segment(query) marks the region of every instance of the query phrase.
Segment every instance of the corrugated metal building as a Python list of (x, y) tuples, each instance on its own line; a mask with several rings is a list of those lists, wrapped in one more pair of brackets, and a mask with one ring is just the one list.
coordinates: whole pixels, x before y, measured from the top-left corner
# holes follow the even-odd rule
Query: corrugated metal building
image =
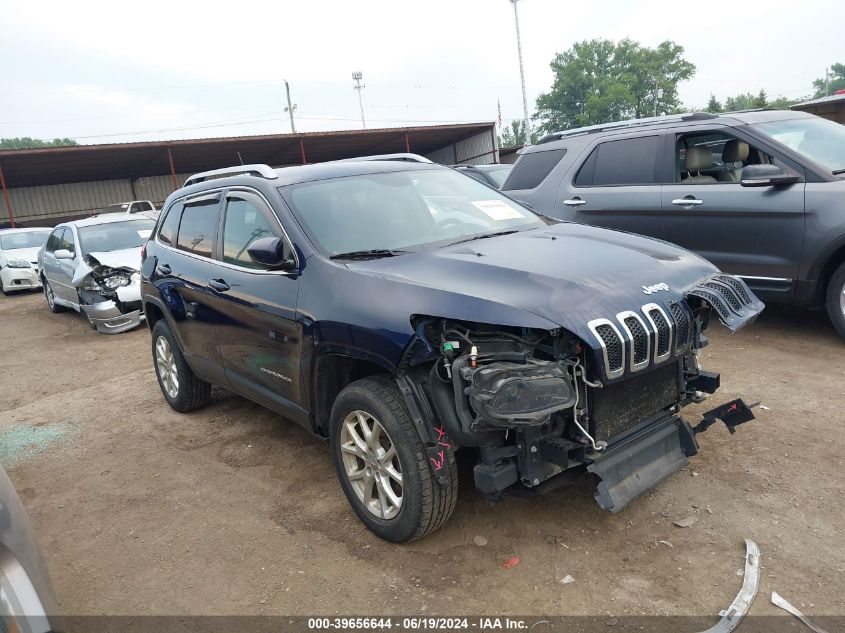
[(395, 152), (415, 152), (443, 164), (486, 164), (499, 162), (495, 123), (485, 123), (255, 136), (11, 150), (0, 150), (0, 227), (14, 224), (27, 226), (50, 225), (67, 219), (87, 216), (113, 203), (131, 200), (151, 200), (157, 207), (192, 173), (239, 164), (264, 163), (276, 167)]

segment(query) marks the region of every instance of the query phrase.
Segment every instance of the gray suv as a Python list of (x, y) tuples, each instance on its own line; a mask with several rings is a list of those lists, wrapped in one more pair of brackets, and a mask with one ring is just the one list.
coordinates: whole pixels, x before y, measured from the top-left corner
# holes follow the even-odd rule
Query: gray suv
[(501, 190), (545, 215), (664, 239), (702, 255), (725, 272), (742, 277), (763, 300), (809, 307), (825, 307), (839, 334), (845, 337), (845, 126), (806, 113), (785, 111), (755, 111), (723, 114), (694, 113), (621, 122), (565, 131), (545, 136), (535, 145), (524, 149)]

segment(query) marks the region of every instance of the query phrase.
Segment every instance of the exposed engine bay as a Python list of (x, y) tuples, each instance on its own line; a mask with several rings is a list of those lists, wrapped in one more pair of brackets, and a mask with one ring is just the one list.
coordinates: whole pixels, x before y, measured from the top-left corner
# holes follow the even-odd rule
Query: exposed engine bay
[(696, 435), (721, 418), (733, 434), (734, 427), (755, 417), (741, 399), (705, 413), (705, 421), (694, 427), (680, 416), (681, 408), (719, 389), (719, 374), (701, 369), (697, 354), (708, 342), (704, 334), (714, 312), (732, 331), (752, 321), (764, 307), (740, 279), (719, 274), (686, 292), (681, 300), (650, 301), (635, 309), (590, 322), (583, 338), (562, 329), (547, 331), (482, 324), (418, 315), (411, 318), (417, 340), (408, 352), (400, 386), (420, 409), (419, 414), (436, 428), (438, 442), (429, 449), (433, 464), (443, 463), (438, 452), (468, 446), (478, 453), (473, 475), (477, 489), (494, 498), (515, 484), (534, 489), (567, 470), (584, 466), (599, 479), (595, 498), (601, 507), (614, 512), (688, 463), (688, 459), (699, 451)]
[(77, 266), (72, 282), (78, 289), (80, 301), (80, 309), (88, 318), (92, 326), (100, 333), (115, 334), (126, 331), (138, 326), (144, 318), (140, 294), (140, 277), (138, 269), (127, 265), (106, 253), (85, 254), (83, 261)]

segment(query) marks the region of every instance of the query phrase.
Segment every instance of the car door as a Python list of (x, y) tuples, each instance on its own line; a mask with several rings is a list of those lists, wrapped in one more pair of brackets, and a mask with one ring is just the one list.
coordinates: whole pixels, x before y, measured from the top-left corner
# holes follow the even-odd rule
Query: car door
[(213, 259), (220, 219), (222, 191), (193, 195), (172, 204), (156, 236), (157, 241), (162, 247), (155, 264), (155, 283), (170, 308), (175, 324), (175, 333), (190, 366), (199, 374), (209, 380), (224, 382), (214, 321), (219, 317), (212, 307), (208, 281), (216, 267)]
[(279, 237), (285, 241), (285, 247), (295, 256), (279, 220), (265, 199), (256, 191), (245, 189), (229, 189), (225, 197), (224, 214), (217, 257), (220, 261), (208, 282), (214, 311), (219, 316), (216, 320), (217, 337), (226, 378), (236, 391), (293, 419), (308, 420), (300, 399), (300, 348), (302, 336), (296, 317), (298, 286), (298, 270), (284, 271), (274, 270), (252, 261), (247, 251), (253, 241), (266, 237)]
[[(739, 130), (732, 128), (698, 129), (672, 132), (671, 145), (676, 168), (675, 182), (664, 185), (662, 195), (666, 239), (703, 256), (724, 271), (745, 278), (754, 289), (771, 299), (789, 299), (798, 273), (804, 234), (804, 171), (797, 165)], [(800, 182), (778, 187), (743, 187), (738, 180), (743, 165), (774, 163), (800, 178)], [(690, 173), (685, 170), (685, 155), (692, 151), (709, 153), (711, 166)], [(736, 155), (736, 146), (743, 148), (741, 157)]]
[(64, 226), (59, 226), (52, 230), (45, 244), (45, 246), (40, 258), (40, 264), (43, 276), (51, 283), (55, 283), (56, 263), (54, 252), (60, 248), (61, 240), (61, 236), (65, 228)]
[(78, 241), (71, 226), (66, 226), (61, 233), (57, 250), (63, 250), (71, 252), (72, 258), (56, 258), (54, 250), (53, 255), (54, 261), (53, 278), (50, 283), (55, 296), (67, 302), (78, 304), (79, 300), (77, 289), (72, 283), (74, 272), (81, 258), (81, 253), (78, 247)]
[(555, 208), (557, 217), (602, 227), (623, 230), (658, 238), (665, 237), (661, 209), (660, 181), (661, 177), (658, 158), (661, 154), (663, 136), (658, 130), (647, 134), (600, 139), (587, 148), (565, 177), (558, 191)]

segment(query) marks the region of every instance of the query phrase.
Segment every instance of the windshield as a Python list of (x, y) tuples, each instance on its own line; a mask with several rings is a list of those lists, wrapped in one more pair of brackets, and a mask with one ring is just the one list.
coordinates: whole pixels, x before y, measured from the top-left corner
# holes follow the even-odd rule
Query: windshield
[(40, 247), (45, 243), (50, 232), (49, 230), (41, 230), (43, 231), (17, 232), (0, 235), (0, 250), (10, 250)]
[(539, 218), (525, 208), (472, 179), (451, 170), (425, 169), (344, 177), (292, 186), (282, 191), (300, 223), (318, 247), (329, 256), (353, 252), (375, 250), (406, 251), (433, 244), (454, 242), (488, 233), (533, 228), (546, 225)]
[(139, 247), (147, 241), (155, 225), (155, 221), (148, 219), (139, 219), (123, 222), (114, 222), (88, 226), (78, 228), (81, 249), (83, 253), (104, 252)]
[(754, 126), (777, 141), (796, 151), (809, 159), (826, 167), (833, 172), (845, 169), (845, 126), (819, 117), (791, 119), (758, 124)]

